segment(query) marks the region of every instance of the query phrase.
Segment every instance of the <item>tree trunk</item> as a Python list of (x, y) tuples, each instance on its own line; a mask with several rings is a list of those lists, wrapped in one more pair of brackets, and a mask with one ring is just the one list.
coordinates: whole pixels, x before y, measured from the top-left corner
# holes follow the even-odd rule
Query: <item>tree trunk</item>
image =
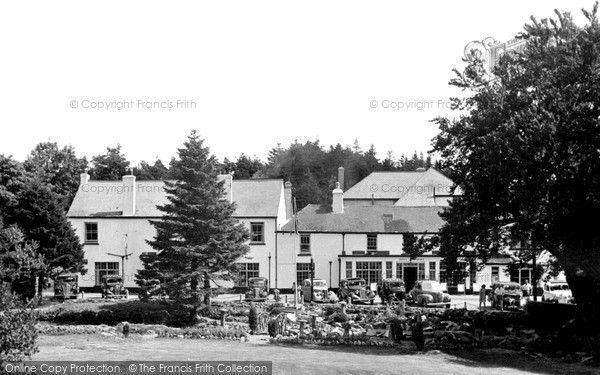
[(573, 251), (562, 254), (557, 257), (567, 276), (567, 281), (571, 288), (578, 312), (577, 335), (584, 339), (582, 350), (590, 351), (600, 354), (600, 257), (592, 255), (593, 251)]
[(210, 281), (208, 277), (208, 273), (205, 272), (204, 277), (204, 292), (205, 290), (204, 297), (204, 304), (208, 306), (210, 305)]

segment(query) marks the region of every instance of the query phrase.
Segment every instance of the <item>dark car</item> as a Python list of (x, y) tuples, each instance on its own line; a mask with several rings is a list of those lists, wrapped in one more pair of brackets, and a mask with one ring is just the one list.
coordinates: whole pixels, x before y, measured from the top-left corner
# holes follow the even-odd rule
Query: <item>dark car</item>
[(491, 289), (491, 293), (489, 295), (489, 299), (493, 308), (500, 308), (497, 300), (495, 294), (496, 289), (501, 285), (502, 285), (504, 289), (503, 302), (503, 308), (520, 308), (523, 294), (522, 293), (522, 289), (520, 284), (516, 282), (497, 282), (492, 285)]
[(441, 284), (439, 282), (431, 280), (423, 280), (421, 281), (417, 281), (410, 293), (412, 298), (416, 304), (424, 307), (427, 306), (443, 306), (450, 307), (451, 298), (449, 294), (443, 292)]
[(267, 278), (263, 277), (253, 277), (248, 279), (248, 289), (245, 294), (245, 301), (266, 301), (268, 297), (269, 289), (269, 282)]
[(127, 299), (129, 296), (129, 292), (124, 286), (123, 278), (118, 275), (104, 275), (102, 278), (102, 298), (123, 298)]
[(69, 273), (59, 274), (55, 280), (54, 285), (54, 295), (55, 299), (63, 300), (66, 299), (76, 299), (79, 293), (78, 278), (78, 274)]
[(400, 279), (394, 278), (389, 278), (387, 279), (383, 279), (380, 288), (379, 295), (383, 303), (384, 302), (392, 303), (396, 301), (400, 301), (405, 300), (406, 296), (406, 290), (404, 281)]
[(361, 278), (350, 278), (341, 280), (340, 287), (338, 292), (338, 296), (341, 301), (346, 301), (350, 296), (353, 303), (369, 303), (373, 304), (373, 301), (375, 297), (375, 292), (367, 289), (365, 280)]

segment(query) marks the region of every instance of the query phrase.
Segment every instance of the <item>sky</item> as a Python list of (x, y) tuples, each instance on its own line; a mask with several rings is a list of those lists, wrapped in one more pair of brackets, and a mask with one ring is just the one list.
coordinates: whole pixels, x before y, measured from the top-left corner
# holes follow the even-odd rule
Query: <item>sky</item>
[(532, 1), (442, 1), (243, 1), (28, 1), (0, 2), (0, 153), (24, 160), (37, 143), (50, 141), (73, 146), (79, 156), (93, 157), (120, 143), (123, 152), (134, 164), (159, 158), (166, 162), (177, 153), (190, 131), (194, 128), (217, 157), (233, 159), (242, 153), (265, 160), (269, 150), (281, 143), (284, 147), (295, 141), (318, 140), (326, 147), (333, 144), (352, 145), (356, 139), (365, 151), (372, 143), (382, 159), (390, 150), (396, 156), (429, 150), (438, 129), (430, 120), (438, 116), (455, 116), (447, 107), (449, 97), (461, 95), (459, 90), (448, 85), (453, 68), (461, 68), (465, 44), (488, 37), (504, 42), (515, 37), (532, 14), (539, 18), (554, 16), (553, 9), (570, 11), (579, 25), (585, 24), (580, 8), (592, 9), (592, 0)]

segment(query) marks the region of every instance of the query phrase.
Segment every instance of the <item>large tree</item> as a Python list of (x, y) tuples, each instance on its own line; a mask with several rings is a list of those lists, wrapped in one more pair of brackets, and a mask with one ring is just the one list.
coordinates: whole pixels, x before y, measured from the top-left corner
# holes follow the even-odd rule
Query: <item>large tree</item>
[(537, 21), (534, 17), (519, 36), (527, 41), (527, 49), (521, 53), (506, 53), (490, 76), (484, 68), (484, 62), (473, 53), (464, 72), (456, 71), (457, 77), (450, 83), (468, 92), (465, 99), (455, 99), (455, 109), (461, 111), (460, 117), (453, 120), (439, 118), (435, 120), (442, 132), (433, 140), (434, 151), (440, 152), (456, 183), (460, 185), (464, 195), (443, 214), (446, 223), (441, 231), (441, 253), (450, 260), (463, 256), (484, 261), (506, 247), (520, 241), (527, 244), (532, 253), (545, 249), (554, 255), (564, 270), (577, 302), (587, 333), (600, 335), (600, 235), (594, 217), (600, 209), (600, 50), (600, 31), (595, 4), (593, 11), (584, 13), (589, 22), (583, 27), (576, 26), (568, 13), (556, 12), (558, 19)]
[(77, 157), (72, 146), (65, 146), (61, 148), (54, 142), (45, 142), (37, 144), (23, 164), (26, 170), (42, 182), (50, 186), (52, 190), (64, 198), (65, 207), (68, 209), (72, 201), (79, 186), (79, 176), (86, 170), (88, 163), (85, 157), (81, 158)]
[[(39, 276), (54, 276), (64, 270), (79, 272), (85, 272), (82, 246), (66, 216), (63, 197), (54, 192), (51, 185), (47, 185), (25, 170), (21, 164), (11, 158), (0, 155), (0, 212), (6, 225), (17, 225), (21, 228), (28, 239), (37, 242), (36, 252), (44, 257), (47, 270)], [(41, 280), (38, 285), (40, 289), (43, 284)]]
[(121, 152), (121, 145), (118, 144), (115, 148), (107, 147), (107, 153), (103, 155), (99, 155), (92, 157), (92, 168), (90, 171), (91, 178), (97, 180), (120, 180), (122, 176), (128, 174), (128, 170), (130, 163)]
[(179, 159), (171, 162), (171, 171), (174, 182), (165, 182), (168, 203), (158, 207), (164, 214), (160, 220), (151, 221), (158, 233), (153, 240), (147, 242), (158, 252), (156, 256), (142, 258), (145, 268), (137, 273), (138, 284), (145, 288), (152, 284), (151, 294), (166, 294), (178, 300), (191, 300), (196, 303), (201, 295), (208, 296), (211, 288), (211, 281), (217, 283), (222, 280), (232, 280), (237, 273), (236, 261), (248, 253), (249, 247), (246, 243), (250, 234), (243, 224), (233, 217), (236, 205), (228, 200), (225, 195), (224, 181), (219, 181), (218, 177), (220, 164), (193, 130), (184, 146), (178, 150)]
[[(21, 283), (30, 281), (39, 270), (44, 268), (43, 258), (35, 252), (35, 246), (25, 240), (23, 234), (17, 226), (4, 227), (0, 216), (0, 346), (0, 367), (6, 361), (18, 361), (37, 352), (37, 331), (35, 327), (36, 319), (33, 308), (24, 304), (19, 297), (13, 291), (22, 288)], [(12, 284), (12, 290), (7, 286)]]

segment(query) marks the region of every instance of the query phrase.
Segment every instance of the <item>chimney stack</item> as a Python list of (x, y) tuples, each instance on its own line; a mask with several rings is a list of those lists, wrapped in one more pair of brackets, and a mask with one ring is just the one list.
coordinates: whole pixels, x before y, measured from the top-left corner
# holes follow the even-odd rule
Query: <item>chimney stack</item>
[(292, 185), (290, 181), (286, 181), (284, 185), (284, 202), (286, 210), (286, 219), (289, 219), (293, 214), (293, 210), (292, 189)]
[(333, 196), (332, 211), (335, 213), (344, 213), (343, 193), (342, 189), (340, 187), (340, 182), (336, 182), (336, 187), (333, 191)]
[(132, 174), (130, 175), (126, 175), (122, 177), (123, 185), (123, 189), (122, 193), (123, 201), (123, 205), (122, 216), (134, 216), (136, 211), (136, 177)]
[(345, 187), (344, 182), (344, 168), (340, 166), (338, 169), (338, 176), (339, 188), (343, 191)]
[(85, 173), (80, 174), (80, 185), (84, 185), (88, 183), (90, 178), (90, 176), (87, 172), (83, 172)]

